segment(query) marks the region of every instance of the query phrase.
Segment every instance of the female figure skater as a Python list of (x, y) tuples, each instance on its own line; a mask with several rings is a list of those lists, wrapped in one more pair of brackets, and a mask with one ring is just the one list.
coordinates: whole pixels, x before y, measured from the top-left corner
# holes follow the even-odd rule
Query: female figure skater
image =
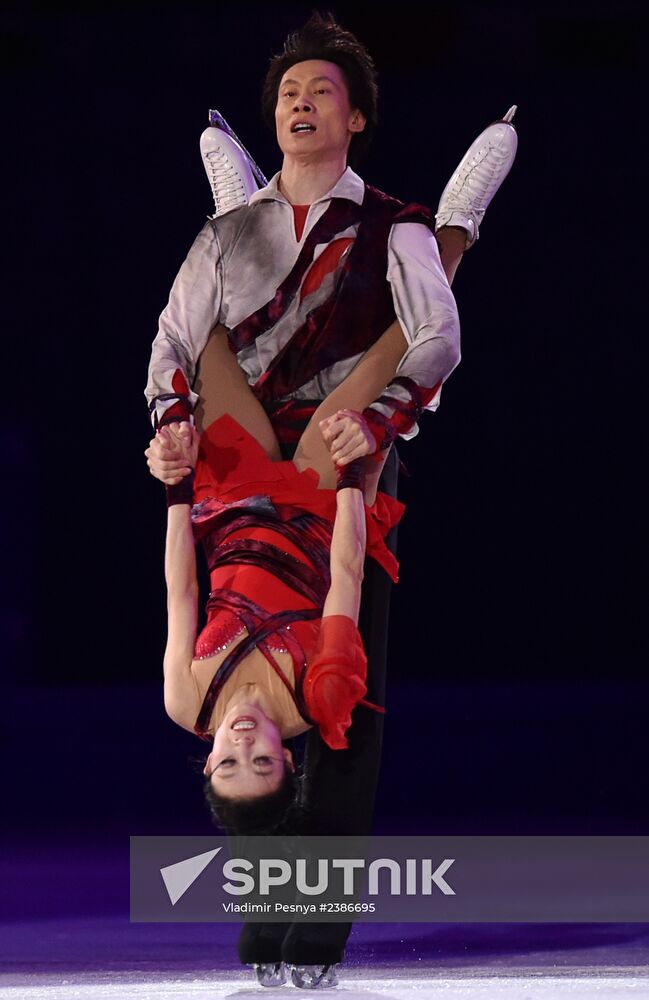
[[(302, 436), (293, 461), (279, 461), (279, 447), (267, 415), (252, 392), (222, 332), (213, 334), (201, 359), (202, 407), (197, 416), (202, 436), (188, 422), (162, 427), (146, 453), (151, 458), (162, 449), (174, 449), (194, 474), (167, 488), (169, 505), (165, 568), (168, 591), (168, 638), (165, 661), (165, 710), (176, 723), (213, 743), (205, 767), (207, 798), (216, 819), (229, 830), (270, 831), (296, 798), (297, 783), (291, 751), (281, 743), (318, 724), (323, 739), (332, 749), (344, 749), (353, 706), (364, 703), (366, 662), (357, 626), (365, 550), (396, 579), (396, 561), (382, 539), (402, 513), (403, 505), (375, 491), (383, 461), (367, 458), (368, 475), (353, 460), (360, 412), (390, 380), (407, 343), (396, 321), (359, 363), (350, 376), (320, 405)], [(196, 641), (198, 588), (196, 580), (195, 537), (203, 540), (211, 579), (207, 624)]]

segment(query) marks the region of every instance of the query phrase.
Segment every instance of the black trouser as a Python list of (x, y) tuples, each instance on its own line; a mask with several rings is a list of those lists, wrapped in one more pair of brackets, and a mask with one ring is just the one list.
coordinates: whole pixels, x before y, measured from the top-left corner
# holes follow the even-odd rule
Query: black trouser
[[(359, 705), (352, 714), (352, 725), (347, 734), (349, 749), (334, 751), (324, 744), (316, 726), (307, 735), (304, 763), (306, 799), (309, 819), (305, 834), (366, 836), (371, 830), (380, 763), (384, 715)], [(237, 946), (241, 963), (266, 963), (284, 961), (294, 964), (331, 964), (342, 961), (352, 923), (245, 923)], [(358, 626), (368, 659), (367, 699), (379, 705), (385, 705), (388, 617), (392, 583), (383, 569), (372, 559), (366, 559)], [(385, 493), (395, 497), (398, 474), (398, 457), (394, 447), (385, 464), (379, 487)], [(396, 527), (387, 538), (388, 547), (396, 553)]]

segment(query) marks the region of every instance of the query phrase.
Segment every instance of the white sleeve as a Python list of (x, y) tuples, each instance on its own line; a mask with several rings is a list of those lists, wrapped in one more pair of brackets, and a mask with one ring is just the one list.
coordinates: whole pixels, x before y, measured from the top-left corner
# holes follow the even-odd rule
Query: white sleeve
[[(212, 330), (219, 320), (222, 298), (222, 279), (221, 250), (214, 224), (209, 220), (197, 236), (173, 284), (168, 303), (160, 316), (158, 333), (153, 342), (145, 395), (155, 427), (166, 410), (180, 400), (186, 403), (188, 414), (192, 413), (198, 398), (191, 388), (195, 379), (197, 363)], [(186, 391), (179, 391), (179, 385), (183, 380), (176, 376), (176, 388), (172, 383), (177, 372), (181, 373), (186, 383)]]
[(442, 383), (460, 362), (460, 327), (457, 306), (441, 263), (437, 242), (431, 230), (424, 223), (403, 222), (392, 225), (388, 243), (388, 263), (387, 278), (391, 286), (395, 312), (406, 337), (408, 346), (396, 372), (395, 380), (371, 406), (399, 434), (408, 439), (418, 433), (417, 421), (422, 409), (436, 410), (439, 404)]

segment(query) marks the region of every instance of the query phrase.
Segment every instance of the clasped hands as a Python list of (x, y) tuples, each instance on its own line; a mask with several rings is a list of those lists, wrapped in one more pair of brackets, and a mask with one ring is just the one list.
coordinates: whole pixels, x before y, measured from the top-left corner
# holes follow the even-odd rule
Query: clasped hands
[[(147, 459), (147, 464), (152, 475), (167, 485), (176, 485), (195, 468), (200, 438), (198, 431), (189, 422), (169, 423), (160, 428), (144, 453)], [(333, 460), (338, 465), (346, 465), (358, 458), (373, 454), (376, 450), (376, 440), (361, 412), (348, 409), (342, 409), (320, 421), (319, 428)]]
[(319, 427), (325, 442), (329, 448), (332, 459), (335, 464), (344, 466), (355, 460), (375, 453), (377, 449), (377, 443), (366, 420), (360, 412), (349, 409), (341, 409), (334, 414), (320, 421)]
[(151, 474), (168, 486), (177, 485), (195, 469), (200, 439), (200, 434), (189, 421), (170, 423), (160, 428), (144, 453)]

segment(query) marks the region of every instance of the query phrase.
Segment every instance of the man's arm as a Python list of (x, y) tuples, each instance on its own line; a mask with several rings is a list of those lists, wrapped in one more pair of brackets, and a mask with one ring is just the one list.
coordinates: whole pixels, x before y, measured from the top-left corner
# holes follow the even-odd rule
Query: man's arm
[(422, 223), (403, 222), (393, 224), (389, 239), (387, 277), (391, 285), (396, 314), (408, 341), (408, 347), (399, 365), (394, 379), (381, 395), (363, 413), (380, 451), (386, 449), (399, 434), (409, 439), (418, 433), (417, 422), (424, 409), (435, 410), (439, 404), (442, 383), (460, 362), (460, 327), (457, 307), (441, 262), (437, 243), (431, 230)]
[(198, 360), (211, 331), (218, 321), (221, 307), (222, 290), (221, 252), (214, 224), (208, 220), (195, 240), (173, 284), (168, 304), (160, 316), (159, 331), (153, 343), (145, 394), (155, 428), (173, 420), (190, 420), (198, 397), (192, 390)]

